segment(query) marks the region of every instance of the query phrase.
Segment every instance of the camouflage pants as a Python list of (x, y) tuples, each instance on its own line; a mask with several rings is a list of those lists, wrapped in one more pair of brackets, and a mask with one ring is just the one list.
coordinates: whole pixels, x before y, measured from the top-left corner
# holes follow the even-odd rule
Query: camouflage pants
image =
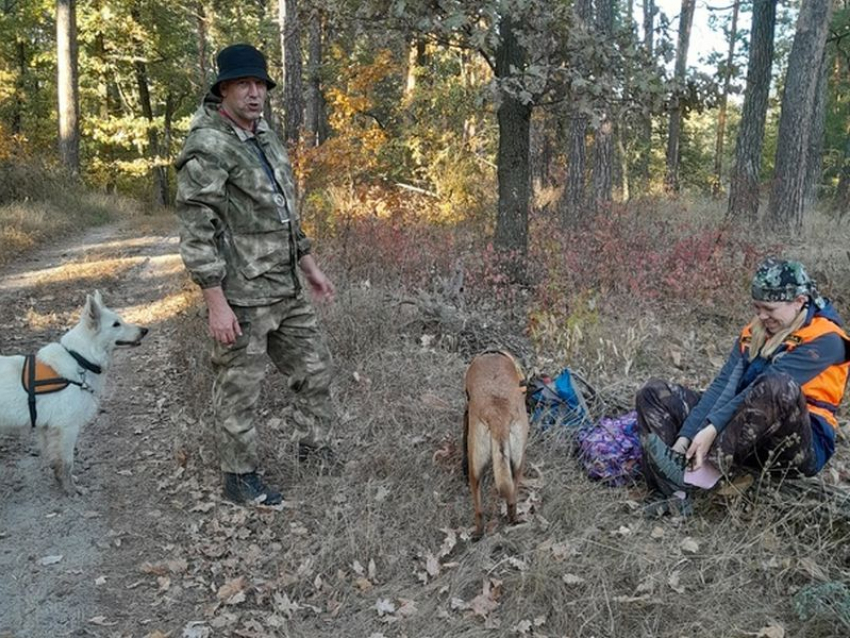
[(288, 380), (288, 385), (296, 393), (295, 418), (297, 430), (292, 437), (315, 443), (328, 442), (336, 415), (330, 395), (331, 356), (320, 331), (313, 308), (302, 296), (259, 307), (233, 307), (242, 331), (234, 344), (227, 346), (214, 341), (212, 356), (214, 373), (213, 402), (221, 468), (224, 472), (243, 473), (257, 470), (258, 458), (255, 424), (255, 412), (268, 357)]
[[(815, 459), (812, 439), (813, 435), (805, 399), (800, 387), (786, 374), (758, 376), (747, 396), (722, 432), (718, 434), (707, 457), (722, 473), (729, 475), (735, 467), (761, 470), (780, 471), (791, 470), (807, 475), (813, 474)], [(643, 437), (653, 431), (669, 445), (674, 443), (687, 416), (700, 400), (700, 394), (683, 386), (652, 379), (635, 396), (639, 431)], [(648, 484), (654, 488), (654, 481), (645, 470)]]

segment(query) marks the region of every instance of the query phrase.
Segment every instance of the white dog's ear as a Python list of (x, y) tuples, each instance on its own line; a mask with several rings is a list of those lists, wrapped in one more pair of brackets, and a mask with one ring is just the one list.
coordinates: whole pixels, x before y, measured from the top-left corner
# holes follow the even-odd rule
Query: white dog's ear
[(100, 325), (101, 315), (101, 305), (99, 292), (96, 291), (94, 296), (91, 295), (87, 295), (86, 302), (82, 313), (83, 319), (89, 328), (93, 330), (98, 330)]
[(103, 300), (100, 292), (97, 288), (94, 292), (94, 299), (97, 303), (98, 305), (102, 306), (103, 304)]

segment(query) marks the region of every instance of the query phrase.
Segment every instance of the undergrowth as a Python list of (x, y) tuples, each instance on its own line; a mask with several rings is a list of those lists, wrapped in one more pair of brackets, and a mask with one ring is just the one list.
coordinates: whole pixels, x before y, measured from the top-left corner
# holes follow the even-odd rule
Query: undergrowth
[[(492, 489), (485, 496), (489, 525), (483, 541), (471, 543), (472, 503), (459, 468), (464, 370), (472, 354), (488, 341), (528, 344), (525, 364), (554, 373), (566, 364), (582, 373), (608, 401), (610, 411), (628, 408), (636, 388), (654, 375), (703, 387), (718, 370), (739, 327), (749, 318), (748, 279), (757, 260), (771, 252), (801, 258), (813, 272), (830, 274), (824, 289), (847, 315), (849, 266), (836, 258), (848, 237), (825, 236), (815, 222), (793, 241), (779, 236), (758, 236), (724, 221), (721, 211), (702, 207), (700, 219), (691, 219), (688, 204), (643, 204), (563, 231), (550, 218), (534, 218), (528, 282), (517, 284), (503, 274), (497, 254), (468, 227), (432, 224), (409, 215), (352, 217), (317, 238), (316, 256), (338, 285), (336, 304), (318, 309), (336, 361), (335, 392), (341, 416), (334, 434), (346, 466), (339, 476), (316, 477), (298, 465), (288, 436), (289, 402), (285, 381), (270, 369), (258, 416), (264, 467), (270, 480), (282, 486), (293, 507), (284, 517), (262, 517), (265, 538), (279, 550), (259, 559), (246, 540), (233, 536), (223, 559), (212, 561), (194, 552), (217, 585), (246, 574), (255, 590), (237, 613), (209, 607), (208, 620), (235, 633), (284, 615), (284, 635), (414, 636), (697, 637), (784, 636), (823, 638), (847, 634), (850, 528), (841, 508), (806, 497), (791, 498), (767, 484), (699, 497), (695, 517), (648, 521), (641, 514), (642, 485), (612, 489), (585, 478), (566, 438), (532, 432), (521, 511), (527, 523), (507, 528)], [(187, 471), (218, 490), (209, 401), (210, 378), (202, 358), (205, 343), (203, 318), (190, 317), (174, 353), (188, 371), (179, 390), (188, 398), (176, 431), (177, 449), (186, 449)], [(847, 446), (844, 439), (823, 480), (839, 484), (846, 478)], [(197, 514), (210, 526), (227, 528), (227, 508)], [(286, 593), (285, 608), (271, 592)]]

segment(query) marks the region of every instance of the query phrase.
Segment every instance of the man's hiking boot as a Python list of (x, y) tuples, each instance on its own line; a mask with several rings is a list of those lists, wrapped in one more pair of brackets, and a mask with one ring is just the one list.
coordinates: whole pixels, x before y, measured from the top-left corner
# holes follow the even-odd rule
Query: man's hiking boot
[(225, 473), (224, 496), (235, 503), (252, 503), (272, 506), (281, 504), (283, 500), (282, 494), (276, 490), (264, 484), (257, 472), (251, 472), (243, 474)]
[(340, 463), (335, 452), (330, 446), (323, 444), (318, 444), (308, 441), (300, 441), (298, 444), (298, 462), (308, 464), (314, 464), (320, 467), (323, 472), (329, 472), (340, 465)]
[(643, 449), (646, 465), (660, 490), (669, 496), (678, 491), (687, 492), (689, 488), (684, 481), (685, 470), (687, 463), (686, 456), (674, 450), (655, 434), (651, 432), (643, 442)]

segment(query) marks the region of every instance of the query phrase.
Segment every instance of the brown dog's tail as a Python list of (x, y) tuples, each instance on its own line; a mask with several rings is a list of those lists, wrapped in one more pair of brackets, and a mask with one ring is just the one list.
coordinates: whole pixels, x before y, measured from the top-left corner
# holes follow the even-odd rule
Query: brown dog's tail
[(512, 470), (510, 441), (506, 439), (500, 441), (495, 437), (491, 437), (491, 454), (495, 485), (500, 495), (509, 503), (514, 502), (516, 485), (514, 483)]

